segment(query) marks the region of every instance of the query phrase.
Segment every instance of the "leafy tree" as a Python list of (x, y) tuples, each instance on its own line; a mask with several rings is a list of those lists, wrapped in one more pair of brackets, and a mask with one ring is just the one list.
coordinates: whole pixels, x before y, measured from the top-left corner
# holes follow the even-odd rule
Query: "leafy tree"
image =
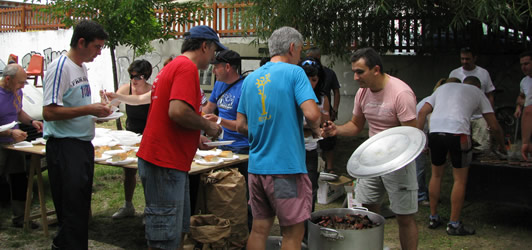
[[(171, 0), (52, 0), (48, 3), (50, 8), (42, 9), (43, 12), (48, 13), (59, 19), (68, 27), (73, 26), (78, 20), (85, 19), (91, 19), (101, 24), (109, 34), (109, 38), (106, 42), (110, 49), (113, 73), (114, 89), (118, 89), (118, 79), (115, 52), (116, 47), (120, 45), (129, 46), (133, 48), (136, 55), (141, 55), (152, 50), (150, 42), (157, 39), (165, 40), (174, 37), (174, 29), (175, 25), (184, 24), (195, 21), (203, 16), (194, 14), (199, 13), (203, 13), (203, 3), (197, 2), (175, 3)], [(117, 128), (122, 129), (121, 123), (117, 118)], [(155, 9), (163, 10), (157, 13), (160, 18), (157, 18)]]
[[(116, 47), (120, 45), (129, 46), (133, 48), (136, 55), (141, 55), (152, 50), (150, 42), (157, 39), (165, 40), (175, 36), (173, 28), (177, 25), (195, 22), (196, 18), (191, 18), (191, 14), (199, 11), (203, 9), (203, 4), (199, 2), (176, 3), (170, 0), (51, 0), (49, 6), (50, 8), (42, 9), (42, 11), (49, 13), (58, 18), (68, 27), (73, 26), (78, 20), (89, 18), (101, 24), (109, 34), (109, 38), (106, 42), (110, 49), (113, 71), (114, 85), (115, 91), (118, 87), (118, 80), (116, 64), (115, 51)], [(157, 18), (155, 8), (161, 10), (157, 14), (160, 18)]]
[[(471, 39), (477, 39), (482, 33), (482, 23), (495, 26), (500, 25), (520, 30), (526, 35), (532, 36), (532, 0), (373, 0), (251, 0), (252, 5), (247, 12), (244, 20), (247, 27), (254, 29), (257, 35), (256, 42), (267, 39), (273, 30), (282, 26), (292, 26), (299, 30), (312, 44), (321, 48), (323, 53), (338, 56), (345, 55), (348, 50), (356, 46), (373, 46), (385, 50), (392, 47), (398, 36), (408, 36), (414, 39), (426, 39), (430, 41), (433, 36), (442, 32), (447, 34), (459, 32), (466, 29)], [(412, 18), (409, 22), (392, 20), (397, 17), (403, 17)], [(469, 30), (475, 30), (472, 35)]]

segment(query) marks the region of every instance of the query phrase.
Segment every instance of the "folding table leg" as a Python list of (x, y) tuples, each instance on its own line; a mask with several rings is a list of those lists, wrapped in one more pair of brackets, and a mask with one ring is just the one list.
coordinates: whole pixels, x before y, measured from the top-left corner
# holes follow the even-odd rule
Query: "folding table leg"
[(44, 233), (45, 236), (48, 237), (48, 225), (47, 210), (45, 202), (44, 191), (42, 179), (42, 174), (40, 166), (40, 157), (36, 155), (32, 155), (31, 159), (31, 163), (32, 167), (34, 165), (39, 167), (36, 173), (37, 177), (38, 192), (40, 205), (42, 226)]
[[(35, 164), (32, 159), (30, 166), (28, 177), (27, 193), (26, 198), (25, 207), (24, 220), (23, 229), (24, 231), (28, 231), (30, 227), (31, 220), (30, 217), (33, 188), (33, 179), (36, 168), (38, 168), (40, 164), (35, 165)], [(33, 160), (33, 155), (32, 158)]]

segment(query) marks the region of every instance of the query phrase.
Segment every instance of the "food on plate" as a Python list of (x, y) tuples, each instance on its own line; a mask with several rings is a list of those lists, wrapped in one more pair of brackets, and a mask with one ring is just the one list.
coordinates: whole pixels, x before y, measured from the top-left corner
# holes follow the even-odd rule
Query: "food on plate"
[(134, 147), (140, 147), (140, 143), (136, 143), (135, 142)]
[(219, 156), (222, 158), (232, 158), (233, 156), (233, 152), (231, 151), (222, 151)]
[(95, 158), (102, 158), (102, 156), (104, 152), (109, 150), (111, 148), (107, 146), (96, 146), (95, 149)]
[(128, 156), (127, 152), (123, 152), (125, 153), (119, 153), (112, 156), (112, 161), (115, 162), (123, 161), (127, 159), (128, 157)]
[(102, 151), (102, 152), (110, 150), (110, 147), (108, 146), (95, 146), (95, 151)]
[(136, 154), (135, 150), (130, 150), (126, 152), (128, 157), (135, 158), (137, 157)]
[(203, 157), (206, 162), (216, 162), (220, 159), (217, 156), (213, 155), (207, 155)]
[(102, 155), (104, 151), (96, 150), (95, 151), (95, 158), (102, 158)]
[(112, 150), (120, 150), (123, 148), (119, 145), (115, 145), (110, 148)]

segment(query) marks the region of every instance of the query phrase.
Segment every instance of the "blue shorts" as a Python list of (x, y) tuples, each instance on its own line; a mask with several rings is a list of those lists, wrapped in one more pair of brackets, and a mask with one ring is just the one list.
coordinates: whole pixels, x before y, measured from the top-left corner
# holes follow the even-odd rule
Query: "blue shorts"
[(190, 194), (188, 173), (174, 169), (159, 167), (138, 157), (138, 170), (143, 186), (146, 205), (144, 210), (146, 222), (145, 229), (145, 234), (147, 241), (149, 247), (165, 249), (177, 249), (180, 245), (182, 233), (189, 232), (191, 211), (190, 204)]

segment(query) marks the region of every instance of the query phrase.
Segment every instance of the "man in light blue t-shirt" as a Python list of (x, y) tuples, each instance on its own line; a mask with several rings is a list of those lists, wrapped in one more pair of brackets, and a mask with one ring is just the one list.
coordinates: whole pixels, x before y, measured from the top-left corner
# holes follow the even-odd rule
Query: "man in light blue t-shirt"
[(274, 31), (268, 41), (271, 60), (248, 76), (244, 81), (237, 116), (237, 131), (248, 136), (250, 145), (248, 175), (250, 198), (249, 203), (253, 213), (253, 226), (247, 245), (248, 249), (264, 248), (266, 239), (276, 215), (283, 232), (283, 246), (292, 249), (300, 248), (304, 233), (304, 221), (310, 218), (312, 194), (311, 183), (307, 175), (303, 131), (303, 115), (315, 133), (319, 135), (320, 115), (317, 100), (310, 83), (303, 69), (295, 64), (299, 63), (303, 39), (298, 31), (289, 27), (283, 27)]

